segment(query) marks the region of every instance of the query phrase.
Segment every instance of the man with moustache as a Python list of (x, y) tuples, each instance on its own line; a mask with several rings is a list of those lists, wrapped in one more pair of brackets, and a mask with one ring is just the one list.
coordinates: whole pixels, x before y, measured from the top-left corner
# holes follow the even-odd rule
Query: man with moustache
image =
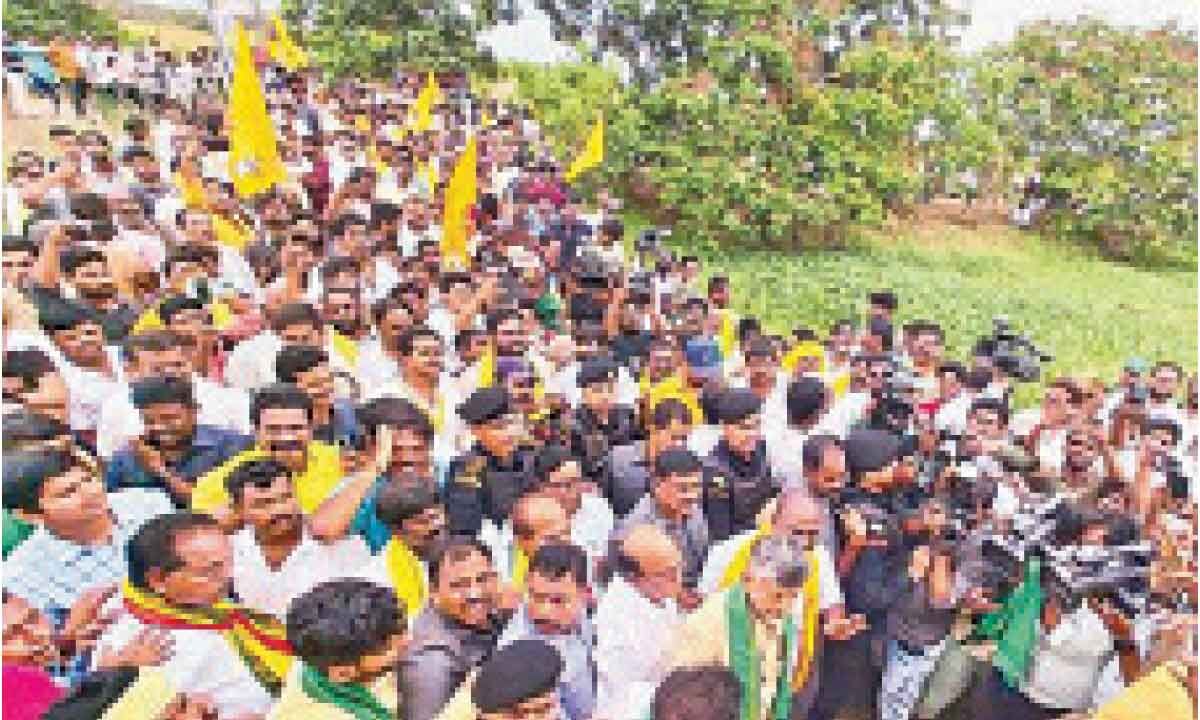
[(233, 499), (235, 510), (246, 525), (231, 537), (233, 553), (233, 586), (239, 598), (249, 607), (285, 620), (290, 602), (321, 582), (350, 573), (368, 561), (370, 554), (361, 538), (352, 536), (326, 544), (313, 538), (306, 527), (295, 498), (288, 469), (273, 460), (256, 460), (238, 467), (225, 481), (227, 490)]

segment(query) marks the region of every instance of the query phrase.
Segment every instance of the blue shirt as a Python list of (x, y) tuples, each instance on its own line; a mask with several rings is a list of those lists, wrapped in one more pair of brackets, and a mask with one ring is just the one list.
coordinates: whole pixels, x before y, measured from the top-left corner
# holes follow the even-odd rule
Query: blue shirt
[[(193, 481), (252, 445), (252, 437), (229, 430), (207, 425), (196, 425), (191, 444), (178, 461), (168, 464), (169, 470), (189, 481)], [(110, 492), (125, 488), (140, 487), (144, 488), (151, 487), (169, 490), (163, 479), (145, 468), (138, 459), (132, 449), (127, 447), (115, 453), (105, 473), (106, 488)], [(180, 507), (186, 507), (186, 502), (173, 497), (175, 504)]]

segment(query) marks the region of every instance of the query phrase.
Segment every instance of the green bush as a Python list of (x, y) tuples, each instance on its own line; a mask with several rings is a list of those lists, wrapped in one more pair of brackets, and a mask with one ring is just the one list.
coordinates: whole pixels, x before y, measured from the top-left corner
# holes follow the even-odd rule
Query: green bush
[(75, 38), (87, 34), (95, 37), (118, 36), (118, 25), (115, 16), (83, 0), (7, 0), (3, 4), (3, 22), (5, 33), (11, 37), (21, 39), (31, 39), (45, 42), (58, 38)]

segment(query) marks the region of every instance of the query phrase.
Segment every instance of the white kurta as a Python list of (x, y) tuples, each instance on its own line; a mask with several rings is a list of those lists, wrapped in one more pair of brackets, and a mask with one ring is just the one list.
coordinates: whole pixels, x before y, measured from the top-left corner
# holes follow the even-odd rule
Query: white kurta
[(321, 583), (335, 578), (352, 576), (370, 560), (370, 553), (364, 541), (355, 535), (328, 544), (319, 542), (306, 533), (299, 544), (277, 569), (272, 569), (267, 563), (251, 527), (246, 527), (232, 536), (233, 558), (233, 586), (245, 606), (285, 619), (290, 601)]

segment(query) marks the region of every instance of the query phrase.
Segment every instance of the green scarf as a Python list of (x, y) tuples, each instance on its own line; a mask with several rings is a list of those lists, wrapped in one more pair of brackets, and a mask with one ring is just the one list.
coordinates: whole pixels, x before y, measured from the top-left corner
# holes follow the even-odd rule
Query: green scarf
[(981, 618), (976, 629), (976, 635), (996, 642), (993, 664), (1000, 672), (1009, 687), (1018, 688), (1024, 678), (1033, 655), (1044, 599), (1040, 581), (1041, 562), (1037, 557), (1026, 560), (1023, 581), (1008, 597), (1000, 609)]
[(340, 683), (332, 681), (323, 673), (305, 663), (302, 669), (302, 690), (308, 697), (317, 702), (333, 705), (351, 715), (358, 720), (390, 720), (393, 716), (366, 687), (358, 683)]
[[(732, 668), (742, 687), (743, 692), (741, 720), (760, 720), (760, 664), (752, 622), (749, 616), (745, 590), (740, 582), (731, 587), (726, 596), (726, 605), (729, 640), (729, 654)], [(777, 686), (770, 720), (788, 720), (792, 697), (789, 679), (791, 674), (789, 666), (791, 657), (795, 654), (796, 636), (794, 621), (789, 611), (784, 622), (784, 652), (777, 675)]]

